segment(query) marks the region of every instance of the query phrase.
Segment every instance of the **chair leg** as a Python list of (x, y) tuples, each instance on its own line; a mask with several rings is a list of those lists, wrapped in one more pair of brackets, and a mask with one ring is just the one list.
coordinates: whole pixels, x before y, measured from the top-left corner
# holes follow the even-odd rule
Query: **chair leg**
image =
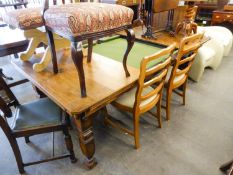
[(170, 104), (172, 92), (173, 91), (168, 89), (170, 88), (167, 89), (166, 100), (166, 120), (170, 120)]
[(139, 115), (134, 115), (134, 132), (135, 146), (136, 149), (140, 148), (139, 135)]
[(14, 153), (18, 168), (18, 169), (20, 173), (21, 174), (25, 173), (23, 162), (22, 157), (20, 152), (19, 147), (15, 138), (10, 138), (9, 140), (13, 151)]
[(159, 101), (157, 104), (157, 116), (159, 127), (160, 128), (162, 128), (162, 124), (161, 113), (161, 97)]
[(186, 91), (187, 81), (187, 79), (183, 85), (183, 105), (187, 104), (186, 103)]
[(73, 145), (72, 140), (67, 127), (66, 126), (63, 130), (63, 134), (65, 135), (65, 141), (67, 149), (70, 153), (70, 158), (72, 163), (78, 162), (77, 161), (77, 160), (74, 153), (73, 149)]
[(25, 142), (27, 143), (31, 143), (30, 142), (29, 136), (26, 136), (25, 138)]

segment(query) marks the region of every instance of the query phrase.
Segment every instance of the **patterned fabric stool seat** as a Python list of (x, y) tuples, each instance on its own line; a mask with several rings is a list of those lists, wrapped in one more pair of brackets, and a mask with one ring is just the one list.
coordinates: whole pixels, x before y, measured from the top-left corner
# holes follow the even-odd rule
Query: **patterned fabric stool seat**
[(91, 55), (92, 51), (93, 39), (96, 39), (110, 35), (120, 31), (125, 30), (127, 34), (127, 41), (128, 45), (123, 59), (123, 66), (126, 76), (130, 76), (126, 64), (128, 55), (134, 43), (135, 37), (134, 33), (132, 29), (132, 22), (134, 13), (132, 9), (124, 6), (112, 4), (98, 3), (80, 3), (68, 4), (50, 7), (48, 7), (48, 0), (44, 4), (44, 9), (43, 17), (45, 22), (45, 26), (47, 30), (50, 42), (51, 52), (52, 50), (53, 69), (54, 73), (58, 73), (58, 69), (55, 48), (53, 41), (53, 36), (52, 32), (57, 34), (71, 41), (71, 53), (73, 61), (78, 72), (80, 87), (81, 96), (86, 98), (86, 90), (85, 77), (83, 67), (83, 59), (82, 46), (81, 41), (88, 40), (88, 55), (87, 62), (91, 62)]
[[(86, 34), (88, 33), (99, 32), (112, 29), (131, 24), (133, 17), (133, 10), (124, 6), (107, 4), (99, 3), (78, 3), (76, 4), (68, 4), (64, 5), (54, 6), (48, 9), (45, 14), (46, 25), (51, 28), (56, 32), (63, 33), (74, 36)], [(44, 25), (43, 18), (41, 13), (42, 9), (40, 8), (25, 8), (27, 9), (12, 10), (2, 17), (6, 23), (15, 28), (19, 28), (23, 30), (33, 29), (40, 27)]]
[(40, 8), (25, 8), (27, 9), (23, 9), (13, 10), (3, 15), (3, 19), (6, 23), (12, 27), (17, 28), (19, 28), (23, 30), (35, 29), (36, 28), (41, 27), (44, 25), (43, 18), (41, 13), (42, 9)]
[[(21, 55), (20, 59), (24, 61), (30, 59), (35, 49), (41, 42), (49, 46), (39, 64), (35, 62), (34, 68), (37, 72), (42, 71), (52, 59), (54, 73), (58, 73), (56, 54), (56, 49), (69, 46), (71, 40), (71, 48), (72, 58), (78, 72), (80, 84), (81, 94), (82, 98), (86, 96), (85, 78), (83, 68), (83, 60), (82, 45), (81, 41), (88, 40), (88, 56), (87, 61), (91, 63), (91, 57), (93, 40), (110, 35), (120, 31), (125, 30), (127, 34), (127, 39), (128, 45), (123, 60), (123, 67), (127, 76), (130, 76), (126, 64), (128, 55), (134, 43), (135, 37), (132, 28), (132, 22), (134, 14), (133, 10), (127, 7), (115, 4), (95, 3), (75, 3), (59, 5), (48, 7), (48, 0), (44, 0), (44, 9), (40, 8), (32, 8), (15, 10), (7, 13), (4, 17), (4, 21), (11, 26), (17, 28), (30, 32), (30, 34), (25, 34), (27, 38), (33, 37), (34, 40), (31, 42), (30, 47), (32, 47), (28, 53), (28, 54)], [(48, 42), (44, 31), (40, 31), (35, 28), (42, 27), (43, 25), (46, 28), (48, 33)], [(54, 44), (54, 36), (55, 36), (55, 44)], [(53, 35), (52, 32), (56, 34), (58, 35)], [(52, 52), (51, 55), (47, 52)], [(62, 41), (56, 41), (60, 39)]]
[(118, 5), (99, 3), (77, 3), (75, 4), (69, 4), (52, 7), (45, 11), (44, 17), (46, 22), (46, 26), (53, 30), (56, 33), (69, 36), (78, 36), (87, 34), (92, 33), (101, 32), (117, 28), (128, 25), (132, 24), (133, 14), (134, 14), (133, 10), (124, 6)]

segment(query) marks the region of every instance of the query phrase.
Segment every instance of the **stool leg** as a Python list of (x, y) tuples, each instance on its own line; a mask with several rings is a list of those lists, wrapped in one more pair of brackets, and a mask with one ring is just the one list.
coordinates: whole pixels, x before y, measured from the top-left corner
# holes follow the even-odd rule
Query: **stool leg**
[(88, 53), (87, 62), (90, 63), (91, 61), (92, 56), (93, 44), (93, 39), (88, 39)]
[(129, 29), (125, 30), (127, 34), (127, 45), (128, 43), (126, 51), (123, 58), (123, 65), (126, 75), (126, 77), (130, 76), (130, 74), (127, 68), (127, 61), (128, 55), (132, 48), (134, 44), (135, 38), (135, 34), (133, 30), (134, 29)]
[(55, 74), (59, 72), (58, 71), (57, 59), (55, 47), (53, 33), (47, 29), (46, 28), (47, 33), (48, 41), (49, 46), (51, 50), (52, 61), (53, 65), (53, 70)]
[(83, 67), (83, 57), (82, 46), (81, 42), (71, 42), (71, 53), (72, 59), (78, 72), (80, 85), (81, 93), (81, 97), (86, 97), (86, 90), (85, 77)]

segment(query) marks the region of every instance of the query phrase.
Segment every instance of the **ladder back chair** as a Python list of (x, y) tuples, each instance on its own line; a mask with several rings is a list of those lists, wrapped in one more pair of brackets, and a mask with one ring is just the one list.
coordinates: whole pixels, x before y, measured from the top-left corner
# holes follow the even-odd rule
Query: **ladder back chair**
[[(204, 33), (198, 33), (200, 34), (195, 34), (191, 36), (183, 38), (180, 43), (178, 53), (176, 53), (174, 61), (174, 64), (170, 67), (169, 68), (168, 74), (166, 78), (166, 82), (165, 87), (167, 88), (166, 95), (166, 119), (170, 121), (170, 106), (171, 96), (173, 91), (177, 94), (183, 97), (183, 105), (185, 105), (185, 98), (187, 82), (188, 78), (188, 74), (193, 62), (198, 50), (199, 49), (201, 45), (201, 41), (203, 37)], [(180, 91), (183, 91), (181, 92), (183, 93), (179, 92)], [(179, 91), (178, 91), (178, 87)]]
[[(107, 112), (107, 108), (104, 108), (105, 114), (105, 123), (117, 128), (125, 132), (134, 137), (135, 141), (135, 147), (137, 150), (140, 146), (139, 141), (139, 121), (140, 117), (143, 113), (148, 112), (158, 119), (159, 127), (162, 128), (161, 113), (161, 103), (162, 91), (164, 86), (165, 80), (171, 61), (171, 54), (175, 48), (175, 44), (174, 44), (150, 56), (144, 57), (141, 62), (139, 79), (136, 87), (127, 92), (120, 96), (117, 100), (112, 103), (112, 105), (122, 110), (129, 112), (133, 114), (134, 126), (133, 132), (113, 122)], [(156, 106), (157, 106), (157, 115), (150, 111), (150, 110)], [(155, 61), (160, 61), (151, 67), (148, 66), (149, 63), (153, 63)]]
[[(74, 153), (72, 140), (68, 130), (68, 116), (55, 104), (51, 100), (47, 98), (42, 98), (29, 103), (23, 104), (21, 105), (11, 90), (7, 85), (2, 77), (0, 77), (0, 125), (10, 144), (12, 148), (18, 167), (20, 174), (25, 173), (24, 167), (32, 165), (50, 161), (65, 158), (70, 158), (72, 163), (75, 163), (77, 160)], [(46, 133), (54, 132), (57, 131), (61, 131), (64, 133), (66, 146), (69, 153), (57, 156), (52, 157), (47, 159), (32, 162), (24, 163), (22, 158), (18, 144), (16, 139), (20, 137), (25, 137), (26, 143), (30, 142), (29, 136), (41, 134)], [(11, 125), (8, 123), (7, 119), (13, 117), (13, 121)], [(11, 107), (15, 107), (14, 113), (12, 112)]]

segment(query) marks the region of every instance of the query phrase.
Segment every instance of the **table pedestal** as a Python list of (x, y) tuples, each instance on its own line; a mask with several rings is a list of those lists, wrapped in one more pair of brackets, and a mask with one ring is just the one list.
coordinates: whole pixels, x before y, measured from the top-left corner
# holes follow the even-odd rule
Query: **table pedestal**
[(180, 33), (184, 35), (185, 36), (189, 36), (193, 34), (191, 33), (196, 33), (197, 31), (197, 24), (193, 21), (195, 16), (195, 1), (189, 1), (188, 4), (188, 8), (187, 8), (184, 21), (180, 23), (178, 23), (176, 30), (176, 32), (174, 33), (178, 34)]

